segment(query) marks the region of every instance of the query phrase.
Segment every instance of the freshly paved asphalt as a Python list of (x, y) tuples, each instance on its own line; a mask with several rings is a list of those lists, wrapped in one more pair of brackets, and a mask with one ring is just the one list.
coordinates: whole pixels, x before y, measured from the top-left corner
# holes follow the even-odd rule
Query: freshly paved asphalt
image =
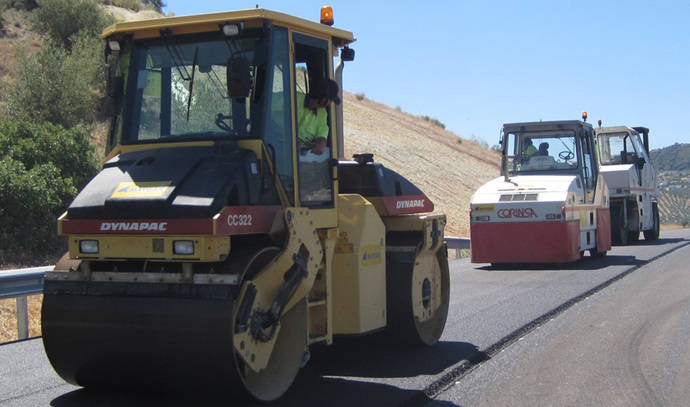
[[(275, 406), (390, 406), (453, 405), (556, 404), (573, 400), (566, 390), (550, 399), (510, 398), (520, 386), (537, 386), (527, 377), (525, 382), (510, 382), (511, 377), (500, 375), (506, 365), (513, 373), (523, 371), (516, 361), (526, 360), (534, 378), (540, 370), (539, 360), (560, 361), (551, 369), (575, 372), (578, 386), (588, 384), (589, 365), (572, 362), (572, 354), (556, 352), (558, 346), (580, 347), (588, 362), (597, 361), (596, 346), (579, 339), (587, 337), (586, 318), (596, 325), (606, 313), (627, 305), (602, 300), (603, 307), (590, 315), (588, 304), (605, 297), (608, 292), (648, 274), (650, 280), (638, 283), (619, 299), (631, 299), (647, 286), (654, 286), (658, 297), (662, 297), (673, 285), (672, 280), (656, 281), (655, 276), (666, 275), (647, 272), (676, 257), (687, 258), (690, 230), (663, 231), (659, 242), (648, 243), (642, 240), (634, 246), (616, 247), (603, 259), (586, 258), (572, 265), (554, 267), (493, 269), (485, 265), (474, 265), (465, 260), (451, 260), (451, 302), (448, 321), (440, 343), (432, 348), (406, 348), (374, 343), (367, 338), (337, 338), (333, 347), (313, 347), (311, 361), (301, 372), (292, 388)], [(214, 406), (243, 405), (224, 400), (202, 399), (197, 395), (173, 396), (152, 391), (148, 394), (117, 394), (92, 392), (66, 384), (54, 373), (45, 356), (40, 338), (27, 341), (0, 346), (0, 406), (108, 407), (141, 406)], [(687, 351), (688, 331), (660, 322), (652, 322), (642, 327), (654, 314), (673, 321), (679, 319), (660, 302), (657, 308), (649, 307), (649, 313), (638, 313), (640, 307), (629, 310), (631, 325), (624, 325), (610, 334), (622, 341), (629, 340), (627, 329), (642, 330), (635, 343), (661, 350), (674, 349), (685, 359), (673, 362), (671, 376), (653, 376), (651, 388), (655, 398), (642, 398), (627, 404), (647, 404), (648, 400), (673, 403), (676, 397), (687, 396), (673, 387), (655, 386), (666, 377), (672, 377), (681, 385), (688, 384), (677, 378), (688, 372), (688, 355)], [(644, 375), (647, 361), (653, 360), (661, 366), (673, 357), (654, 359), (655, 351), (638, 353)], [(679, 280), (678, 289), (669, 299), (681, 297), (688, 280)], [(502, 392), (499, 379), (505, 381), (512, 393)], [(676, 338), (662, 343), (655, 338), (660, 329), (664, 335), (659, 338)], [(551, 387), (562, 383), (556, 375), (552, 375)], [(580, 330), (563, 322), (571, 317)], [(636, 360), (622, 349), (618, 355)], [(562, 380), (576, 380), (563, 373)], [(531, 340), (542, 341), (527, 347)], [(544, 332), (553, 332), (540, 340)], [(551, 347), (539, 346), (550, 341)]]
[(687, 406), (690, 400), (690, 268), (688, 264), (690, 246), (686, 246), (647, 265), (574, 306), (522, 338), (467, 374), (455, 385), (438, 395), (435, 402), (466, 406)]

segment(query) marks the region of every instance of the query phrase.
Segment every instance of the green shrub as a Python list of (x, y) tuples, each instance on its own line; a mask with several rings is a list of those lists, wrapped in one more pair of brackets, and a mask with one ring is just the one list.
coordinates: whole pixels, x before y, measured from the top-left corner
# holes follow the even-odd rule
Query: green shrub
[(115, 20), (103, 11), (94, 0), (38, 0), (39, 8), (34, 11), (32, 17), (33, 27), (37, 32), (45, 33), (53, 42), (70, 51), (75, 44), (75, 39), (80, 36), (97, 37), (103, 30)]
[(31, 10), (35, 9), (38, 5), (36, 0), (0, 0), (0, 7), (4, 6), (7, 8), (12, 8), (22, 10)]
[(78, 188), (82, 188), (93, 176), (97, 171), (99, 164), (90, 141), (89, 130), (86, 126), (80, 126), (70, 129), (66, 129), (59, 125), (48, 123), (39, 124), (6, 120), (1, 120), (0, 125), (0, 156), (11, 158), (20, 162), (28, 169), (47, 163), (54, 163), (59, 170), (62, 177), (72, 179), (74, 185)]
[(145, 7), (152, 8), (157, 11), (162, 13), (162, 8), (166, 7), (166, 3), (162, 0), (142, 0), (142, 5)]
[(63, 208), (66, 198), (75, 194), (77, 189), (67, 180), (60, 178), (58, 169), (51, 163), (41, 165), (28, 170), (18, 161), (4, 157), (0, 162), (0, 220), (3, 226), (0, 230), (0, 263), (16, 262), (20, 259), (29, 259), (34, 256), (42, 256), (55, 250), (58, 245), (56, 220)]
[(16, 81), (8, 86), (5, 113), (9, 118), (37, 122), (49, 122), (71, 127), (83, 122), (92, 122), (99, 103), (104, 93), (105, 69), (102, 53), (102, 44), (97, 38), (82, 36), (74, 38), (76, 46), (70, 53), (56, 46), (46, 46), (41, 51), (30, 56), (21, 54), (14, 77)]
[(428, 116), (424, 115), (420, 117), (426, 121), (428, 121), (433, 124), (444, 129), (445, 129), (445, 124), (443, 123), (439, 120), (435, 118)]
[(358, 101), (362, 101), (365, 97), (365, 93), (361, 92), (355, 94), (356, 98)]
[(82, 127), (66, 130), (60, 126), (47, 123), (41, 124), (25, 123), (5, 120), (0, 122), (0, 188), (0, 263), (46, 255), (54, 252), (58, 246), (56, 219), (66, 208), (81, 187), (97, 172), (98, 164), (92, 148), (89, 143), (87, 129)]
[(482, 147), (489, 148), (488, 142), (480, 138), (479, 138), (473, 134), (471, 137), (471, 140)]

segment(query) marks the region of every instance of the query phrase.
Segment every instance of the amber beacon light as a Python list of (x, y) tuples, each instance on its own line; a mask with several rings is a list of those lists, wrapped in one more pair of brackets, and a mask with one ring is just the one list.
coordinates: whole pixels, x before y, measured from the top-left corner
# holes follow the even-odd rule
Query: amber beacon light
[(583, 111), (582, 113), (582, 117), (583, 121), (587, 122), (586, 121), (588, 116), (586, 111)]
[(321, 13), (320, 22), (323, 24), (331, 26), (334, 24), (333, 11), (331, 6), (323, 6), (321, 9)]

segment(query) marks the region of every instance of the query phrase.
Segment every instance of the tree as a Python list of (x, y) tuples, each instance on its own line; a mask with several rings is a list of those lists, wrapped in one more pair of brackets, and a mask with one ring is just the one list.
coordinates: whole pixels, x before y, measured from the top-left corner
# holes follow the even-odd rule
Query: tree
[(20, 9), (27, 10), (32, 10), (39, 6), (35, 0), (0, 0), (0, 7), (4, 6), (8, 8)]
[(96, 37), (109, 25), (114, 21), (112, 17), (105, 13), (94, 0), (38, 0), (39, 8), (34, 11), (32, 16), (34, 29), (47, 35), (51, 40), (67, 50), (71, 50), (76, 39), (83, 36)]
[(81, 123), (92, 121), (100, 99), (104, 93), (105, 69), (102, 54), (102, 45), (100, 39), (93, 37), (80, 36), (72, 38), (76, 45), (71, 52), (54, 45), (48, 45), (39, 52), (29, 56), (22, 53), (14, 76), (17, 80), (8, 87), (5, 111), (8, 117), (18, 120), (55, 123), (69, 128)]
[(47, 123), (41, 124), (4, 120), (0, 124), (0, 225), (0, 262), (30, 260), (34, 256), (40, 256), (52, 253), (58, 245), (56, 218), (62, 213), (81, 187), (97, 172), (98, 162), (89, 141), (88, 129), (82, 126), (67, 130), (60, 126)]
[(158, 11), (162, 13), (162, 9), (167, 6), (164, 2), (163, 0), (142, 0), (142, 4), (145, 6), (151, 6)]

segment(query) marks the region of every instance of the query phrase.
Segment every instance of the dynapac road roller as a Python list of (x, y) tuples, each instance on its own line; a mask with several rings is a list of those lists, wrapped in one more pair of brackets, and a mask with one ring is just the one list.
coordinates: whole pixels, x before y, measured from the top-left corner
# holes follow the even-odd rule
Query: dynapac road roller
[[(334, 336), (376, 333), (412, 344), (434, 345), (444, 329), (449, 303), (449, 273), (443, 237), (446, 216), (433, 213), (433, 203), (407, 179), (373, 161), (371, 154), (358, 154), (352, 162), (343, 159), (342, 106), (331, 104), (327, 112), (329, 135), (324, 154), (307, 153), (298, 141), (297, 102), (316, 82), (331, 78), (342, 84), (343, 61), (354, 60), (352, 33), (331, 27), (332, 10), (323, 8), (321, 24), (262, 9), (258, 9), (115, 24), (104, 31), (109, 72), (108, 94), (113, 113), (109, 144), (111, 150), (100, 173), (81, 191), (58, 221), (60, 234), (68, 237), (69, 251), (45, 277), (42, 320), (44, 346), (53, 368), (68, 382), (85, 387), (216, 389), (231, 399), (246, 396), (265, 401), (282, 396), (308, 358), (311, 343), (332, 344)], [(340, 52), (340, 61), (334, 70), (334, 59)]]
[(502, 157), (501, 177), (492, 180), (480, 187), (471, 198), (471, 261), (477, 263), (565, 263), (579, 260), (587, 249), (592, 256), (604, 256), (611, 247), (609, 200), (609, 191), (599, 168), (595, 145), (594, 129), (586, 120), (586, 112), (582, 120), (532, 122), (504, 124), (501, 137)]

